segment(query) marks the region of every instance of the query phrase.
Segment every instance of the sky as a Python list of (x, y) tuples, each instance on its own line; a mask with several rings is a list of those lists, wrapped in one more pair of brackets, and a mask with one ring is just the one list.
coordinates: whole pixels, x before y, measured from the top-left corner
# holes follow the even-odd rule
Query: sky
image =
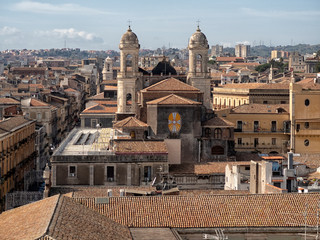
[(164, 0), (160, 1), (146, 0), (89, 0), (0, 0), (0, 50), (11, 49), (39, 49), (62, 48), (79, 48), (83, 50), (118, 50), (119, 41), (128, 28), (128, 23), (130, 19), (132, 29), (137, 35), (142, 49), (155, 49), (165, 47), (186, 48), (190, 37), (195, 31), (199, 20), (200, 29), (207, 37), (210, 46), (218, 44), (228, 47), (240, 43), (244, 43), (253, 46), (261, 44), (269, 46), (304, 44), (320, 44), (320, 0), (192, 0)]

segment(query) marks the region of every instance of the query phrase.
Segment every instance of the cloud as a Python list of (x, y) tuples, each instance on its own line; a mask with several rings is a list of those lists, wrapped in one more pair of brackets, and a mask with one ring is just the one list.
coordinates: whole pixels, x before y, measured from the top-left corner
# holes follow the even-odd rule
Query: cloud
[(20, 30), (17, 29), (17, 28), (5, 26), (4, 27), (0, 29), (0, 36), (11, 36), (15, 35), (20, 34)]
[(89, 15), (94, 14), (115, 14), (113, 13), (104, 11), (97, 9), (80, 6), (81, 5), (68, 3), (62, 4), (55, 4), (38, 2), (30, 1), (23, 1), (12, 5), (11, 10), (25, 12), (37, 13), (50, 14), (72, 14), (70, 13), (83, 14)]
[(90, 33), (83, 31), (78, 31), (73, 28), (68, 28), (70, 29), (54, 29), (51, 31), (41, 31), (36, 33), (43, 37), (51, 37), (63, 39), (69, 38), (67, 39), (83, 40), (90, 41), (101, 42), (102, 40), (103, 39), (99, 37), (92, 33)]
[(293, 11), (273, 10), (268, 10), (270, 11), (263, 10), (265, 11), (249, 8), (241, 8), (241, 11), (248, 15), (253, 16), (260, 17), (279, 18), (299, 18), (312, 17), (316, 17), (320, 16), (320, 11)]

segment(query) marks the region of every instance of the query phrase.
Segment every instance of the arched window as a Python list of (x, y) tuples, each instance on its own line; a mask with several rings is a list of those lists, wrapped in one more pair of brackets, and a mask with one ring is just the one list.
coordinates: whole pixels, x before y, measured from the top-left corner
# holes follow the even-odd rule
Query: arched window
[(211, 154), (214, 155), (224, 155), (224, 148), (221, 146), (213, 146), (211, 149)]
[(132, 96), (129, 92), (126, 96), (126, 103), (127, 105), (131, 105), (132, 103)]
[(221, 128), (216, 128), (214, 131), (214, 138), (217, 139), (221, 139), (222, 137), (222, 132)]
[(205, 137), (209, 138), (211, 134), (211, 129), (209, 128), (205, 128)]
[(199, 53), (196, 58), (196, 72), (202, 72), (202, 57)]
[(126, 57), (126, 69), (125, 67), (126, 71), (126, 72), (130, 72), (134, 71), (132, 69), (133, 65), (132, 63), (133, 59), (131, 55), (129, 53)]

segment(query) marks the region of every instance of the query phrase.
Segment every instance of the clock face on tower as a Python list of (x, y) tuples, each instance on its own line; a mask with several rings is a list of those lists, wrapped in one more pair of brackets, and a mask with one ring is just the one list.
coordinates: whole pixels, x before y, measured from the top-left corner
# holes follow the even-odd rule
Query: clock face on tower
[(168, 127), (171, 133), (178, 133), (180, 131), (181, 127), (181, 118), (180, 114), (176, 112), (172, 112), (172, 114), (171, 112), (168, 118)]

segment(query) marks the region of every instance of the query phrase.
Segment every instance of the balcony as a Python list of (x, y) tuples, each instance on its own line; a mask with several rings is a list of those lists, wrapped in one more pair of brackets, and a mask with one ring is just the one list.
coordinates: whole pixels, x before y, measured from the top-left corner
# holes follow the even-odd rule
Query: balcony
[(301, 129), (298, 131), (296, 131), (296, 135), (301, 136), (320, 136), (320, 129)]

